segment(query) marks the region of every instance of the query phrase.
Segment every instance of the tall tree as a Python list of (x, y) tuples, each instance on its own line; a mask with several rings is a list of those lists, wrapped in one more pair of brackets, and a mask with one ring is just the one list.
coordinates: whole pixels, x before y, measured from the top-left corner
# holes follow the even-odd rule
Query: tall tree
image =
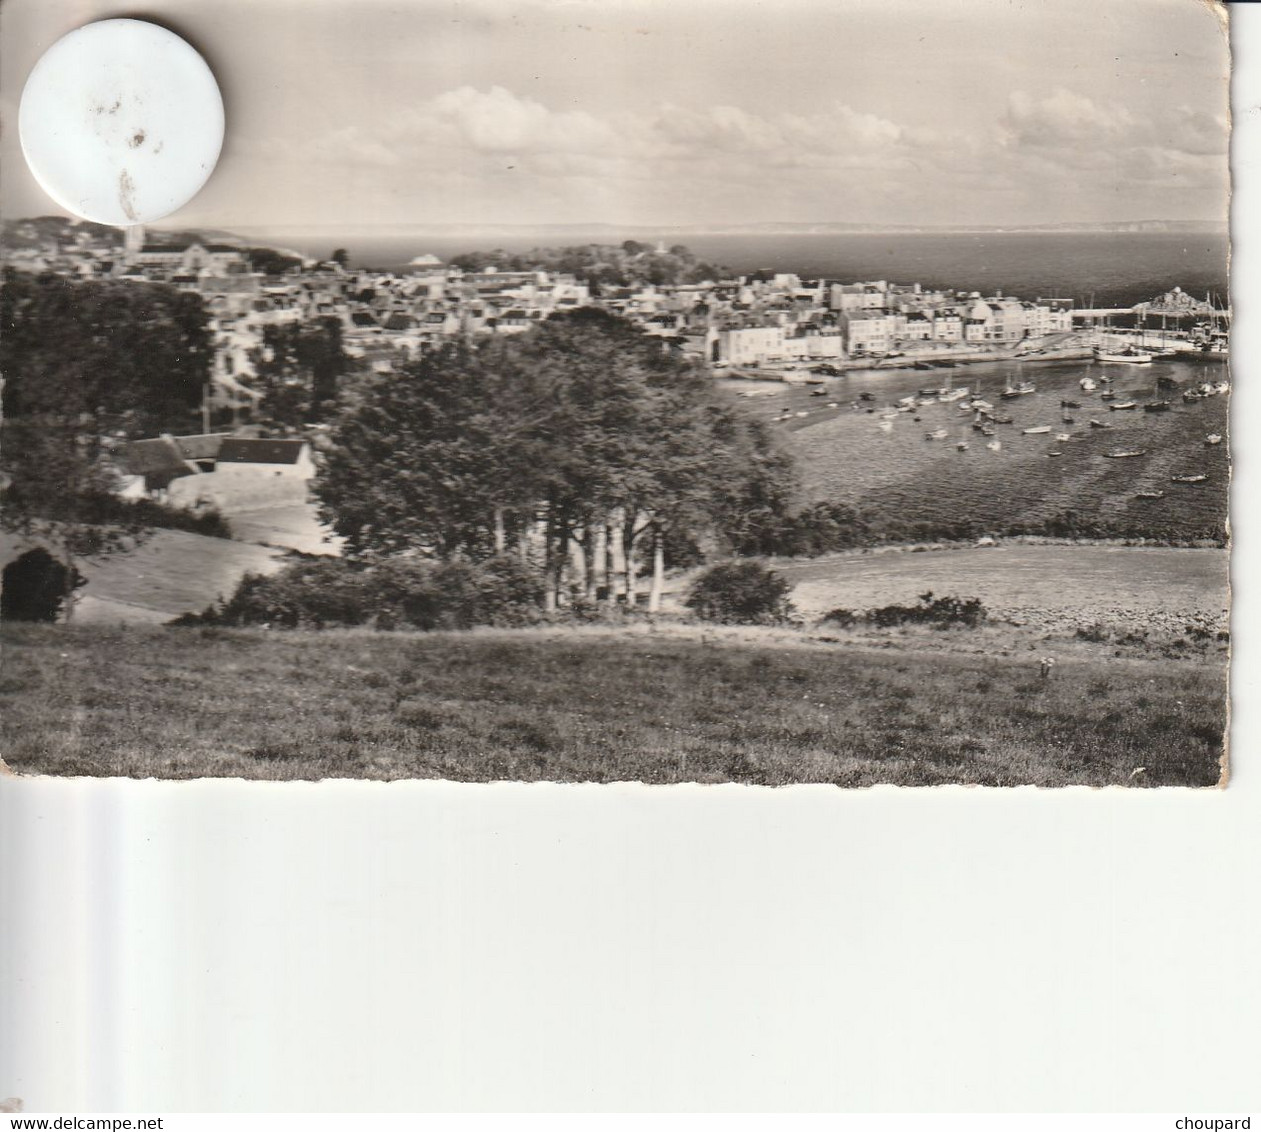
[(145, 533), (138, 524), (121, 524), (109, 502), (119, 482), (109, 451), (120, 441), (164, 430), (183, 431), (195, 422), (197, 406), (209, 374), (210, 348), (206, 312), (200, 298), (161, 285), (126, 282), (78, 282), (54, 275), (33, 276), (10, 272), (0, 287), (0, 371), (6, 376), (0, 432), (0, 524), (56, 546), (72, 579), (77, 558), (99, 556), (131, 545)]
[(643, 549), (655, 562), (650, 605), (659, 603), (666, 542), (720, 529), (731, 480), (751, 475), (744, 463), (755, 446), (736, 415), (719, 401), (705, 373), (677, 359), (626, 321), (602, 311), (587, 309), (556, 316), (524, 335), (450, 347), (407, 368), (375, 379), (337, 418), (316, 488), (324, 515), (356, 554), (420, 549), (437, 556), (494, 554), (512, 545), (540, 559), (549, 606), (561, 599), (572, 558), (581, 560), (580, 588), (592, 597), (618, 546), (625, 559), (623, 590), (629, 603), (635, 601), (637, 557)]
[(289, 428), (298, 428), (304, 424), (322, 420), (335, 399), (340, 381), (350, 368), (350, 360), (344, 349), (341, 322), (333, 317), (326, 317), (311, 325), (286, 324), (265, 326), (262, 345), (254, 352), (253, 359), (258, 386), (263, 395), (262, 410), (272, 421)]

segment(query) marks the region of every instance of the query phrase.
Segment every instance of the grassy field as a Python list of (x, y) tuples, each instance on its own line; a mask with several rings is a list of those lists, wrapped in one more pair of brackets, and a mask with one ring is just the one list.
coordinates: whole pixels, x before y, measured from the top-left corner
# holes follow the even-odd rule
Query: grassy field
[(1097, 545), (1043, 545), (1006, 542), (995, 548), (956, 548), (919, 553), (902, 550), (777, 562), (774, 567), (794, 583), (793, 601), (804, 614), (817, 616), (839, 607), (865, 609), (886, 604), (912, 602), (924, 591), (981, 598), (992, 616), (1030, 621), (1047, 628), (1104, 623), (1118, 628), (1130, 624), (1181, 634), (1189, 623), (1214, 631), (1226, 627), (1228, 601), (1228, 554), (1225, 550)]
[[(965, 518), (1002, 528), (1014, 523), (1039, 523), (1069, 510), (1116, 525), (1141, 528), (1157, 538), (1194, 538), (1225, 521), (1230, 463), (1225, 444), (1212, 449), (1204, 444), (1207, 433), (1227, 433), (1228, 398), (1219, 396), (1185, 406), (1176, 395), (1169, 413), (1110, 412), (1097, 393), (1082, 393), (1078, 378), (1111, 376), (1114, 389), (1141, 402), (1153, 399), (1155, 378), (1168, 375), (1183, 384), (1224, 379), (1224, 366), (1166, 362), (1139, 368), (1084, 362), (1063, 363), (982, 365), (930, 372), (902, 371), (853, 376), (828, 383), (826, 397), (812, 398), (808, 389), (786, 389), (782, 394), (738, 400), (747, 412), (768, 418), (785, 408), (810, 415), (779, 424), (803, 474), (805, 498), (845, 501), (903, 522), (949, 523)], [(890, 432), (880, 430), (879, 408), (923, 387), (953, 383), (977, 389), (1014, 418), (1012, 424), (995, 426), (1001, 452), (987, 451), (984, 437), (970, 429), (971, 417), (952, 404), (936, 404), (892, 419)], [(1008, 375), (1037, 383), (1037, 394), (1008, 401), (997, 399)], [(1124, 448), (1146, 449), (1145, 457), (1109, 460), (1103, 453)], [(1061, 423), (1061, 399), (1080, 401), (1071, 424)], [(1208, 481), (1193, 485), (1171, 483), (1174, 474), (1206, 474)], [(867, 390), (876, 400), (855, 413), (849, 402)], [(1024, 436), (1022, 428), (1052, 425), (1052, 435)], [(946, 441), (925, 441), (925, 432), (946, 427)], [(1138, 491), (1164, 491), (1161, 499), (1137, 498)], [(1054, 434), (1063, 429), (1074, 437), (1059, 443)], [(1113, 427), (1090, 429), (1091, 417)], [(954, 444), (965, 438), (971, 447), (959, 453)], [(825, 408), (834, 399), (840, 410)]]
[[(80, 622), (163, 621), (187, 611), (200, 610), (220, 595), (229, 596), (245, 572), (264, 573), (280, 568), (282, 553), (270, 548), (172, 530), (156, 530), (138, 549), (79, 565), (89, 584), (80, 592), (75, 615)], [(25, 546), (14, 536), (7, 533), (0, 534), (0, 561), (7, 562), (18, 555)]]
[(778, 630), (537, 630), (415, 635), (367, 632), (281, 633), (252, 630), (7, 626), (0, 702), (4, 757), (18, 773), (276, 779), (437, 777), (469, 781), (513, 780), (876, 784), (1211, 785), (1218, 782), (1225, 708), (1223, 645), (1157, 659), (1139, 651), (1068, 641), (1054, 643), (1057, 665), (1046, 680), (1038, 672), (1046, 641), (1010, 628), (889, 633), (883, 642)]

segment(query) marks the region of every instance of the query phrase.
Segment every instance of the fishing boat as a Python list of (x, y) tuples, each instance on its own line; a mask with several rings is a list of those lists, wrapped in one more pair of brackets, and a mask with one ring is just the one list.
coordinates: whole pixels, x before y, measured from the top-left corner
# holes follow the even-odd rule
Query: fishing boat
[(1164, 491), (1160, 490), (1154, 490), (1152, 491), (1140, 491), (1136, 493), (1136, 498), (1149, 499), (1159, 499), (1164, 497)]
[(1168, 401), (1159, 401), (1157, 402), (1149, 402), (1144, 404), (1143, 408), (1145, 412), (1166, 412), (1171, 410), (1171, 403)]
[(1022, 434), (1027, 435), (1034, 435), (1049, 434), (1051, 430), (1051, 426), (1038, 426), (1026, 428), (1022, 430)]
[(1097, 383), (1092, 379), (1088, 377), (1083, 377), (1079, 382), (1081, 389), (1086, 392), (1093, 392), (1097, 387)]
[(1110, 350), (1100, 346), (1094, 347), (1094, 356), (1097, 361), (1109, 363), (1121, 363), (1141, 365), (1151, 364), (1153, 357), (1151, 353), (1130, 345), (1118, 350)]
[(1031, 394), (1036, 393), (1036, 386), (1030, 382), (1022, 382), (1013, 387), (1010, 382), (1000, 394), (1000, 398), (1009, 399)]
[(1187, 484), (1196, 484), (1204, 482), (1208, 480), (1207, 474), (1181, 474), (1181, 475), (1171, 475), (1171, 482)]
[(1109, 410), (1116, 411), (1132, 410), (1137, 408), (1137, 402), (1131, 401), (1123, 401), (1109, 404)]
[(1121, 459), (1142, 457), (1147, 454), (1147, 450), (1143, 449), (1120, 449), (1109, 452), (1103, 454), (1105, 458), (1114, 459)]
[(1205, 440), (1206, 445), (1211, 446), (1216, 446), (1222, 444), (1223, 437), (1219, 434), (1209, 434)]

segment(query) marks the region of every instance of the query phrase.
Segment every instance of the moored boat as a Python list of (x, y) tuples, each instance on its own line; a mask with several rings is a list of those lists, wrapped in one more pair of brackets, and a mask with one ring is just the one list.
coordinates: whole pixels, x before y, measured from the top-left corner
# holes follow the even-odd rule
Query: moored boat
[(1147, 454), (1147, 450), (1143, 449), (1120, 449), (1104, 453), (1105, 458), (1114, 459), (1121, 459), (1141, 457)]
[(1206, 445), (1211, 446), (1216, 446), (1222, 444), (1223, 437), (1219, 434), (1209, 434), (1205, 440)]
[(1171, 410), (1171, 403), (1168, 401), (1159, 401), (1157, 402), (1149, 402), (1144, 404), (1143, 408), (1145, 412), (1166, 412)]
[(1164, 491), (1160, 490), (1153, 490), (1151, 491), (1140, 491), (1136, 493), (1136, 498), (1149, 499), (1159, 499), (1164, 497)]
[(1017, 386), (1013, 386), (1009, 383), (1000, 394), (1000, 398), (1009, 399), (1032, 394), (1036, 392), (1036, 386), (1030, 382), (1020, 382)]
[(1186, 484), (1196, 484), (1204, 482), (1208, 480), (1207, 474), (1178, 474), (1170, 476), (1171, 482)]
[(1153, 357), (1151, 353), (1130, 345), (1118, 350), (1111, 350), (1098, 346), (1094, 347), (1094, 356), (1099, 362), (1144, 365), (1152, 363)]
[(1022, 430), (1022, 435), (1034, 435), (1049, 434), (1051, 430), (1051, 426), (1041, 426), (1029, 427)]
[(1131, 401), (1123, 401), (1109, 404), (1109, 409), (1113, 411), (1134, 410), (1137, 406), (1137, 402)]

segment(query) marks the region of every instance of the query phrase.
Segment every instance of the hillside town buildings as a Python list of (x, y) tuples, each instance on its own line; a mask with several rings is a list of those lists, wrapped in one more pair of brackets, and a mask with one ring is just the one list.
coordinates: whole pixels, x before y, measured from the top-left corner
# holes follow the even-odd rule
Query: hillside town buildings
[(459, 337), (520, 333), (557, 312), (593, 304), (624, 316), (679, 350), (719, 367), (754, 367), (801, 362), (860, 362), (902, 353), (993, 349), (1044, 340), (1072, 330), (1071, 302), (931, 289), (886, 281), (847, 282), (803, 279), (791, 273), (768, 273), (671, 285), (606, 286), (597, 292), (573, 275), (543, 271), (464, 271), (420, 254), (400, 273), (349, 269), (337, 263), (304, 260), (279, 275), (253, 270), (249, 250), (234, 243), (189, 239), (148, 240), (142, 228), (127, 229), (121, 245), (115, 230), (68, 223), (55, 227), (16, 221), (6, 263), (21, 270), (58, 272), (79, 277), (159, 282), (203, 296), (214, 342), (210, 407), (249, 414), (261, 397), (252, 382), (268, 326), (338, 320), (346, 352), (369, 368), (384, 370)]

